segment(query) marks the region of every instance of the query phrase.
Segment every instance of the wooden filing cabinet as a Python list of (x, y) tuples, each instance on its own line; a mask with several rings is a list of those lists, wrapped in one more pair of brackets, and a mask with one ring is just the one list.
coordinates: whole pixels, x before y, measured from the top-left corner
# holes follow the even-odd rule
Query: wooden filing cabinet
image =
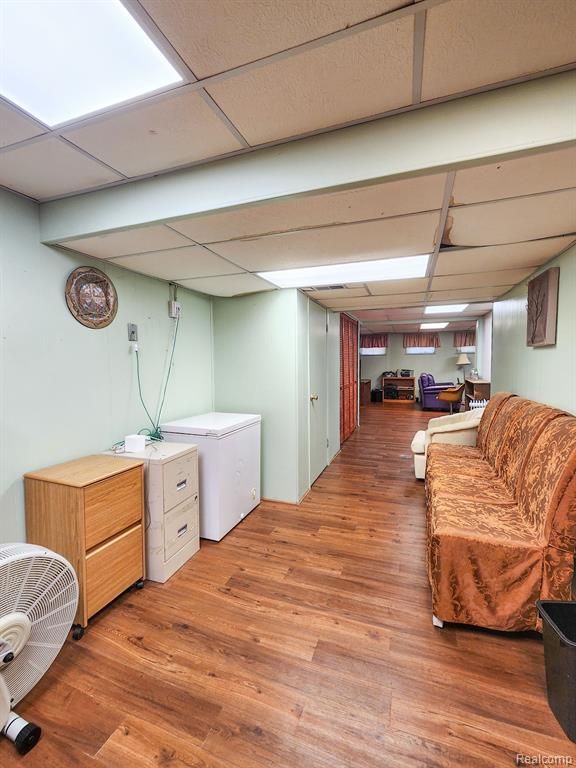
[(144, 579), (144, 537), (143, 462), (139, 460), (128, 461), (111, 456), (99, 455), (87, 457), (26, 474), (25, 481), (27, 541), (50, 548), (67, 558), (76, 571), (80, 587), (79, 602), (75, 623), (80, 627), (86, 627), (89, 619), (130, 586)]
[(143, 461), (145, 469), (146, 535), (146, 571), (148, 579), (163, 583), (170, 577), (199, 550), (199, 495), (197, 446), (189, 443), (158, 442), (154, 441), (141, 452), (120, 454), (116, 456), (128, 459), (136, 458)]

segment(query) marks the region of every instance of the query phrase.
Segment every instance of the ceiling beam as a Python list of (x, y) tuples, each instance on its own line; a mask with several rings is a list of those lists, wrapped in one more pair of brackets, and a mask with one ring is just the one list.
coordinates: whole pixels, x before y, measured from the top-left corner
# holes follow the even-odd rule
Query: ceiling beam
[(412, 104), (418, 104), (421, 102), (422, 92), (422, 86), (424, 63), (425, 32), (427, 15), (426, 10), (416, 13), (414, 20), (413, 45), (413, 75), (412, 98)]
[(164, 175), (44, 204), (40, 208), (42, 241), (49, 243), (237, 207), (279, 198), (327, 192), (466, 167), (570, 145), (576, 142), (576, 127), (573, 116), (573, 93), (576, 86), (576, 72), (568, 72), (543, 79), (468, 97), (364, 124)]

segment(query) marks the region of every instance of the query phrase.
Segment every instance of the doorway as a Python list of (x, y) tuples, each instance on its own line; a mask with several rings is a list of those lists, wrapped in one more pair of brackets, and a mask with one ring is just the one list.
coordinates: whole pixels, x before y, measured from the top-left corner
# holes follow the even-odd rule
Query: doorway
[(341, 445), (355, 430), (358, 423), (358, 322), (345, 314), (341, 314), (340, 319), (340, 439)]
[(311, 300), (309, 306), (309, 399), (310, 471), (310, 486), (327, 466), (328, 407), (327, 398), (327, 310)]

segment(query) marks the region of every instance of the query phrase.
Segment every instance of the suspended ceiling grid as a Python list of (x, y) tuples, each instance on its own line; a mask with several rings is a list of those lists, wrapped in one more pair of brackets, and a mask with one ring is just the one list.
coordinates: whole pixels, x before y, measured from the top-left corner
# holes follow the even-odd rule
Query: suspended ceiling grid
[(329, 3), (311, 3), (307, 0), (273, 0), (265, 5), (257, 0), (125, 0), (127, 6), (183, 75), (185, 83), (169, 91), (50, 129), (5, 100), (0, 100), (0, 185), (37, 200), (47, 200), (148, 176), (355, 123), (576, 67), (576, 4), (571, 0), (400, 0), (333, 0)]

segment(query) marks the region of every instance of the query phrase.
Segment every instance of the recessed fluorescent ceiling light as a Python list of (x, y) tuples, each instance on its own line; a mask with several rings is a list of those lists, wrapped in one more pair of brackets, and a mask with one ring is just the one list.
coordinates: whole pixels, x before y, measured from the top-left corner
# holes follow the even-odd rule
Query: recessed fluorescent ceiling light
[(425, 314), (444, 314), (462, 312), (470, 305), (466, 304), (457, 304), (455, 305), (431, 306), (427, 306), (425, 309)]
[(339, 283), (368, 282), (425, 277), (429, 254), (415, 256), (371, 261), (347, 263), (264, 272), (259, 272), (258, 276), (281, 288), (292, 288), (317, 287)]
[(429, 323), (423, 323), (419, 326), (421, 330), (435, 330), (442, 329), (448, 326), (449, 322), (439, 322), (435, 323), (431, 322)]
[(2, 53), (2, 65), (0, 69), (0, 94), (49, 126), (53, 126), (167, 87), (179, 82), (182, 78), (119, 0), (0, 0), (0, 49)]

